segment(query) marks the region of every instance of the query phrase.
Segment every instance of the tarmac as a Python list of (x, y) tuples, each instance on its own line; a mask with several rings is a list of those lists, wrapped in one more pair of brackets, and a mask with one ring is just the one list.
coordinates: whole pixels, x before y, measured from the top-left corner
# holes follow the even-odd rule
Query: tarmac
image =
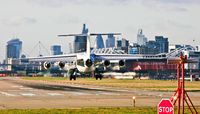
[[(55, 82), (37, 81), (24, 80), (19, 77), (0, 77), (0, 109), (30, 109), (53, 108), (74, 108), (97, 107), (129, 107), (133, 106), (133, 97), (135, 97), (135, 107), (146, 107), (150, 106), (155, 108), (159, 102), (163, 98), (170, 98), (174, 92), (165, 92), (145, 90), (131, 89), (126, 88), (108, 87), (101, 86), (85, 85), (77, 84), (69, 83), (71, 84)], [(189, 95), (192, 99), (195, 106), (200, 106), (200, 92), (190, 92)]]

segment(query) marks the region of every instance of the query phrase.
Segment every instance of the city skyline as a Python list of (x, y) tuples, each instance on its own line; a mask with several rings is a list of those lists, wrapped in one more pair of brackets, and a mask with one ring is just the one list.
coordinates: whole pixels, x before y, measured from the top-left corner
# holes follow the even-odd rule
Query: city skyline
[(200, 18), (198, 11), (200, 11), (200, 1), (196, 0), (153, 0), (149, 1), (143, 0), (104, 0), (100, 1), (84, 0), (85, 1), (77, 0), (26, 0), (14, 1), (9, 0), (5, 1), (2, 1), (0, 5), (0, 11), (2, 15), (0, 18), (0, 34), (1, 38), (0, 43), (0, 49), (1, 53), (0, 58), (1, 62), (5, 58), (6, 46), (6, 42), (16, 37), (23, 41), (23, 51), (28, 52), (40, 41), (44, 43), (48, 48), (53, 44), (58, 44), (62, 45), (64, 53), (69, 50), (67, 50), (69, 42), (73, 42), (73, 38), (57, 38), (57, 34), (80, 33), (81, 27), (83, 23), (87, 24), (91, 32), (119, 32), (123, 34), (122, 37), (127, 39), (131, 42), (136, 42), (138, 29), (143, 29), (146, 37), (148, 37), (149, 40), (154, 39), (155, 36), (160, 35), (168, 37), (170, 43), (183, 44), (192, 44), (199, 45), (200, 41), (199, 38), (200, 34), (198, 30), (200, 29), (200, 24), (198, 21)]

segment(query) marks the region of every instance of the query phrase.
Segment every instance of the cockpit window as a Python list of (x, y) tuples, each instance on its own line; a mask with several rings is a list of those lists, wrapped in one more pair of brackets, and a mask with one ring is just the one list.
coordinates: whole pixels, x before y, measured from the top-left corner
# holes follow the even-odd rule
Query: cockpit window
[(77, 59), (77, 65), (85, 67), (84, 66), (84, 60), (83, 59), (79, 59), (78, 61)]

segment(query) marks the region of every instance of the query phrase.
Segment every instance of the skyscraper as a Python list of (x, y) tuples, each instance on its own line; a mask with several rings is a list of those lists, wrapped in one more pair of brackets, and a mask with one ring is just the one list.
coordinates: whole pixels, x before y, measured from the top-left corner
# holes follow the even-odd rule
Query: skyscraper
[(51, 47), (51, 54), (54, 55), (59, 55), (63, 54), (61, 50), (61, 46), (59, 45), (54, 45), (52, 46)]
[(121, 40), (117, 40), (117, 48), (123, 50), (124, 50), (127, 54), (128, 52), (129, 41), (123, 38)]
[(138, 32), (137, 37), (137, 41), (138, 45), (142, 46), (140, 45), (146, 45), (147, 39), (143, 33), (142, 29), (139, 29)]
[(106, 40), (106, 48), (115, 47), (115, 38), (113, 34), (109, 34), (107, 39)]
[(162, 36), (155, 36), (155, 40), (157, 44), (158, 42), (159, 46), (159, 52), (162, 53), (168, 53), (169, 44), (168, 39), (169, 38), (165, 38)]
[(97, 35), (95, 42), (95, 44), (94, 48), (98, 49), (103, 48), (105, 48), (104, 43), (102, 36), (103, 35)]
[[(86, 51), (87, 41), (87, 37), (85, 36), (75, 36), (74, 45), (74, 51), (75, 53), (82, 52)], [(85, 24), (83, 24), (82, 34), (87, 34), (88, 32), (88, 27), (87, 29)]]
[(20, 58), (21, 53), (22, 49), (22, 41), (21, 41), (18, 39), (13, 39), (7, 42), (6, 50), (7, 50), (6, 58)]

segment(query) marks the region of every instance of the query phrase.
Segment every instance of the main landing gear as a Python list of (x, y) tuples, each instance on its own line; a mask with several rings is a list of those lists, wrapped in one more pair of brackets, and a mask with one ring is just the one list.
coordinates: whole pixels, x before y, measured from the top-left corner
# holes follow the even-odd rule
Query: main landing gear
[(70, 75), (70, 80), (76, 80), (76, 75)]
[(74, 69), (72, 69), (72, 71), (69, 78), (71, 79), (69, 80), (76, 80), (78, 69), (76, 68)]
[(100, 71), (99, 68), (96, 68), (94, 74), (97, 81), (99, 79), (102, 80), (103, 76)]
[(96, 80), (100, 79), (101, 81), (103, 77), (101, 74), (96, 74), (95, 76)]

